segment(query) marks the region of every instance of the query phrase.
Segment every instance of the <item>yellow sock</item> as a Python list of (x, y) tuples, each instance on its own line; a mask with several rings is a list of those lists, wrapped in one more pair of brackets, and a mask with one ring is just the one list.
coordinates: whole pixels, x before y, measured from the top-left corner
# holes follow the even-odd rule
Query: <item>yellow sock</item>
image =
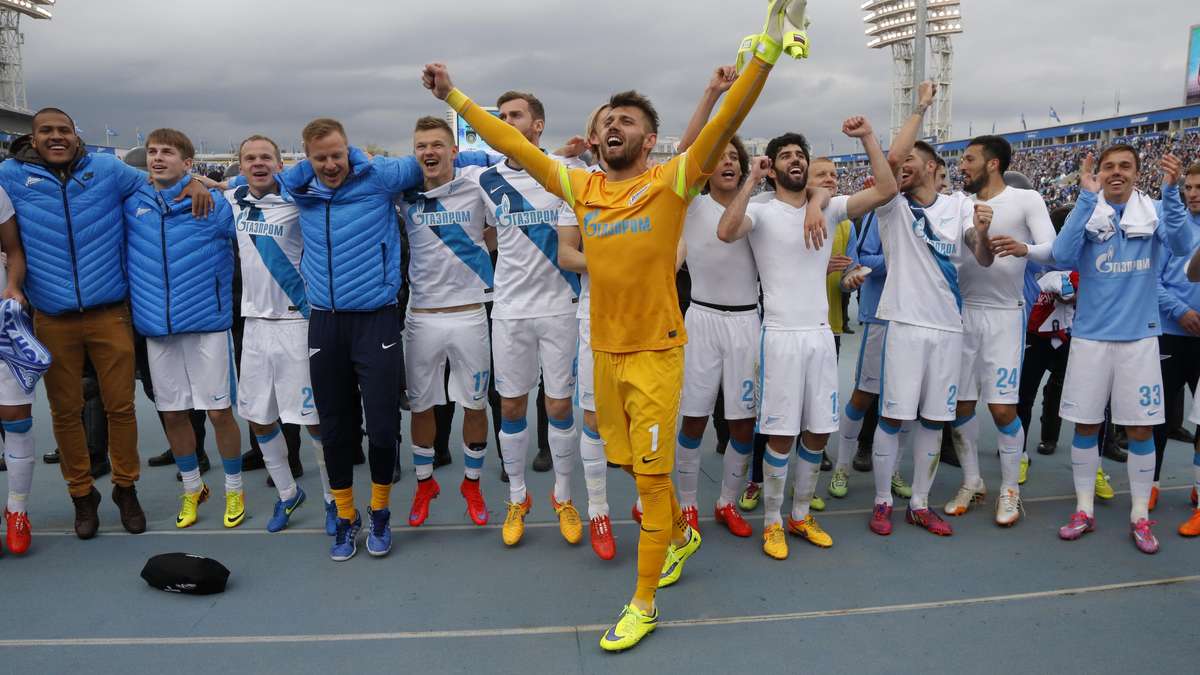
[(372, 511), (377, 511), (388, 508), (390, 503), (391, 484), (380, 484), (372, 482), (372, 487), (370, 505)]
[(671, 502), (674, 496), (674, 490), (669, 475), (637, 475), (635, 479), (643, 507), (641, 530), (638, 543), (637, 580), (634, 599), (652, 608), (667, 549), (672, 537), (673, 523)]
[(355, 517), (355, 509), (352, 488), (347, 488), (341, 489), (331, 488), (330, 492), (333, 496), (337, 508), (338, 518), (353, 521)]

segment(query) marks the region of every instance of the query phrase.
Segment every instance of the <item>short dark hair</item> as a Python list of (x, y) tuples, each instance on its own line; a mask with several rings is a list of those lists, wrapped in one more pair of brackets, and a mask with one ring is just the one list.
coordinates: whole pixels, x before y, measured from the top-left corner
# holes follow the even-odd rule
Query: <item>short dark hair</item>
[[(743, 185), (749, 174), (749, 164), (750, 156), (743, 142), (739, 136), (735, 134), (729, 141), (733, 145), (738, 156), (737, 162), (740, 168), (740, 173), (739, 186)], [(703, 189), (704, 194), (710, 191), (707, 182)]]
[(946, 165), (945, 161), (931, 144), (923, 140), (918, 140), (914, 142), (914, 150), (919, 150), (928, 157), (928, 160), (934, 161), (937, 165), (942, 166)]
[(610, 110), (620, 107), (632, 107), (641, 110), (646, 117), (650, 127), (651, 133), (657, 133), (659, 126), (659, 115), (650, 100), (635, 90), (629, 90), (611, 95), (608, 105)]
[(1055, 208), (1050, 211), (1049, 215), (1053, 226), (1056, 232), (1060, 231), (1065, 223), (1065, 221), (1073, 209), (1075, 204), (1067, 204)]
[(773, 163), (781, 150), (788, 145), (798, 145), (801, 149), (806, 161), (810, 161), (810, 151), (808, 141), (802, 134), (793, 132), (788, 132), (774, 138), (769, 141), (766, 149), (766, 154)]
[(67, 112), (55, 107), (45, 107), (35, 112), (31, 121), (31, 126), (36, 123), (36, 119), (43, 114), (58, 114), (64, 116), (71, 122), (72, 130), (74, 133), (75, 125), (73, 118)]
[(195, 153), (193, 144), (190, 140), (183, 132), (169, 128), (159, 128), (150, 132), (146, 140), (147, 147), (151, 144), (160, 144), (172, 147), (179, 151), (183, 159), (193, 159)]
[(244, 139), (239, 145), (238, 152), (238, 158), (240, 162), (241, 154), (245, 144), (256, 141), (263, 141), (267, 142), (273, 147), (276, 160), (278, 161), (282, 161), (281, 154), (278, 144), (270, 138), (261, 134), (254, 134)]
[(497, 101), (496, 106), (500, 107), (509, 102), (516, 100), (522, 100), (526, 102), (531, 115), (534, 120), (545, 120), (545, 114), (544, 107), (541, 101), (531, 93), (518, 91), (508, 91), (501, 95)]
[(995, 159), (999, 160), (999, 173), (1004, 174), (1010, 166), (1012, 155), (1012, 149), (1010, 143), (1002, 137), (997, 135), (984, 135), (973, 138), (967, 146), (980, 146), (985, 156), (985, 160)]
[(1127, 152), (1132, 154), (1135, 159), (1135, 169), (1140, 172), (1141, 168), (1141, 159), (1139, 154), (1134, 147), (1126, 143), (1118, 143), (1109, 146), (1103, 150), (1097, 162), (1097, 167), (1102, 164), (1109, 155), (1121, 152)]

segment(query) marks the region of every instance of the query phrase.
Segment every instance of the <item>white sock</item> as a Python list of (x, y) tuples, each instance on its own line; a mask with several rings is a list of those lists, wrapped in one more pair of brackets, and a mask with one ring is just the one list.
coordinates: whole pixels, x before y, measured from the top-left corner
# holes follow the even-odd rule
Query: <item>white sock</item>
[(242, 473), (239, 471), (235, 473), (224, 473), (224, 488), (226, 493), (237, 492), (241, 492), (243, 489)]
[(1127, 466), (1127, 470), (1129, 479), (1132, 505), (1130, 518), (1131, 522), (1149, 518), (1148, 504), (1151, 492), (1155, 462), (1154, 444), (1152, 439), (1137, 441), (1130, 439)]
[(481, 443), (478, 448), (473, 448), (469, 445), (464, 445), (463, 449), (464, 459), (464, 477), (473, 480), (478, 480), (480, 477), (486, 453), (486, 443)]
[(1071, 451), (1072, 473), (1077, 499), (1077, 506), (1076, 511), (1081, 511), (1090, 516), (1094, 516), (1095, 481), (1100, 464), (1100, 458), (1097, 450), (1098, 436), (1094, 434), (1090, 436), (1081, 436), (1077, 431), (1073, 439)]
[(316, 461), (319, 471), (321, 481), (324, 503), (328, 503), (333, 501), (333, 497), (330, 488), (327, 469), (324, 458), (323, 443), (321, 439), (315, 436), (309, 435), (315, 449)]
[(891, 478), (897, 462), (900, 428), (892, 427), (884, 420), (880, 419), (873, 439), (873, 474), (876, 491), (874, 504), (886, 504), (891, 505), (893, 501), (891, 490)]
[(609, 515), (609, 507), (607, 502), (606, 483), (607, 467), (603, 441), (597, 432), (589, 429), (584, 424), (580, 440), (580, 451), (588, 497), (588, 509), (589, 519)]
[(279, 426), (278, 425), (268, 433), (264, 435), (256, 435), (267, 472), (273, 480), (280, 499), (286, 501), (295, 497), (297, 488), (287, 460), (287, 448)]
[(413, 445), (413, 459), (415, 472), (417, 480), (422, 480), (430, 478), (433, 473), (433, 465), (434, 451), (432, 447), (424, 447)]
[(797, 454), (799, 458), (794, 478), (793, 506), (792, 504), (791, 519), (798, 521), (803, 520), (809, 513), (811, 501), (815, 491), (819, 477), (822, 451), (809, 451), (802, 442), (797, 447)]
[[(753, 453), (753, 442), (742, 443), (735, 439), (731, 438), (726, 452), (723, 456), (723, 475), (720, 496), (717, 502), (718, 508), (731, 504), (745, 487), (747, 474)], [(1197, 468), (1198, 474), (1200, 477), (1200, 468)]]
[(1025, 433), (1019, 418), (1015, 418), (1007, 426), (998, 429), (998, 445), (1000, 456), (1002, 482), (1001, 483), (1001, 494), (1005, 494), (1009, 490), (1019, 494), (1019, 477), (1023, 448), (1025, 441)]
[(836, 460), (836, 468), (846, 470), (850, 465), (853, 457), (856, 453), (858, 445), (858, 437), (861, 431), (866, 411), (855, 409), (849, 401), (846, 406), (839, 425), (839, 433), (838, 450)]
[(700, 445), (703, 438), (692, 438), (685, 436), (681, 430), (677, 438), (677, 442), (675, 462), (676, 476), (676, 485), (681, 508), (696, 507), (697, 503), (698, 477), (700, 464)]
[(911, 509), (916, 510), (928, 508), (928, 498), (936, 473), (940, 451), (940, 444), (943, 424), (939, 422), (930, 423), (933, 429), (921, 420), (912, 430), (913, 440), (914, 470), (912, 486), (913, 494), (909, 503)]
[(1194, 489), (1200, 495), (1200, 452), (1194, 452), (1193, 459), (1193, 471)]
[[(963, 477), (963, 485), (974, 488), (982, 487), (983, 482), (980, 471), (978, 452), (979, 424), (978, 419), (973, 412), (967, 417), (958, 417), (953, 423), (953, 428), (960, 436), (962, 440), (962, 449), (956, 448), (956, 454), (961, 466)], [(938, 446), (940, 456), (940, 436)]]
[(518, 420), (502, 420), (499, 441), (505, 469), (509, 479), (510, 502), (515, 503), (523, 503), (526, 498), (527, 493), (525, 481), (525, 466), (528, 447), (528, 434), (527, 423), (525, 419)]
[(547, 439), (551, 451), (555, 475), (554, 490), (554, 497), (559, 503), (563, 503), (571, 499), (571, 490), (570, 481), (575, 459), (578, 435), (573, 416), (561, 420), (549, 419)]
[[(8, 490), (7, 509), (14, 513), (25, 512), (27, 500), (31, 490), (35, 461), (33, 448), (34, 442), (32, 435), (32, 421), (24, 421), (5, 423), (6, 437), (4, 444), (4, 454), (7, 465), (8, 479)], [(24, 431), (13, 431), (14, 428), (24, 428)]]
[(782, 524), (781, 510), (788, 468), (790, 453), (778, 454), (769, 445), (764, 455), (763, 464), (764, 481), (763, 486), (764, 520), (764, 527), (776, 524)]

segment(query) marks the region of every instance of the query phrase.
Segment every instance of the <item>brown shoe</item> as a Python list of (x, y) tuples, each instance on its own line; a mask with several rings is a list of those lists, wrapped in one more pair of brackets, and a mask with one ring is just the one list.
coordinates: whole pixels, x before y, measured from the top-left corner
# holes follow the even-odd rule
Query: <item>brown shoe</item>
[(130, 534), (142, 534), (146, 529), (146, 518), (138, 500), (135, 486), (122, 487), (114, 484), (112, 498), (120, 512), (120, 518), (123, 526)]
[(93, 538), (97, 533), (99, 525), (98, 512), (98, 506), (101, 500), (100, 493), (92, 486), (91, 493), (82, 497), (72, 497), (75, 509), (75, 521), (74, 528), (78, 537), (85, 540)]

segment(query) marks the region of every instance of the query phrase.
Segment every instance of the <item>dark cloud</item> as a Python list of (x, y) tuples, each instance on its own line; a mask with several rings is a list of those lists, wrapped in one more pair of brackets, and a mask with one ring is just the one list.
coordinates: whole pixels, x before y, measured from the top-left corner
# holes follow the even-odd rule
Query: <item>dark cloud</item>
[[(269, 133), (286, 146), (298, 145), (299, 129), (311, 118), (323, 114), (344, 120), (354, 141), (407, 151), (412, 123), (421, 114), (440, 114), (445, 108), (419, 86), (419, 67), (431, 59), (449, 63), (456, 85), (483, 102), (512, 87), (536, 92), (548, 106), (547, 140), (553, 143), (579, 131), (588, 112), (615, 90), (635, 87), (651, 96), (662, 113), (664, 134), (680, 132), (713, 67), (731, 61), (740, 36), (758, 30), (764, 3), (739, 0), (654, 0), (456, 2), (271, 0), (174, 3), (146, 0), (107, 2), (62, 0), (51, 23), (25, 20), (25, 77), (31, 106), (62, 106), (74, 115), (90, 141), (102, 141), (105, 124), (121, 132), (120, 145), (132, 144), (136, 128), (179, 127), (213, 151), (223, 149), (250, 133)], [(1067, 121), (1075, 120), (1086, 97), (1088, 118), (1112, 114), (1116, 89), (1121, 91), (1122, 112), (1181, 104), (1187, 25), (1200, 21), (1200, 13), (1186, 0), (1162, 0), (1132, 11), (1129, 2), (1072, 0), (971, 2), (963, 3), (965, 34), (955, 40), (954, 134), (1017, 129), (1022, 112), (1031, 126), (1045, 126), (1050, 105)], [(770, 136), (788, 128), (806, 132), (817, 150), (850, 151), (856, 146), (837, 132), (843, 117), (865, 113), (884, 134), (889, 124), (891, 64), (888, 52), (866, 49), (858, 2), (811, 2), (813, 58), (780, 64), (742, 132), (748, 136)]]

